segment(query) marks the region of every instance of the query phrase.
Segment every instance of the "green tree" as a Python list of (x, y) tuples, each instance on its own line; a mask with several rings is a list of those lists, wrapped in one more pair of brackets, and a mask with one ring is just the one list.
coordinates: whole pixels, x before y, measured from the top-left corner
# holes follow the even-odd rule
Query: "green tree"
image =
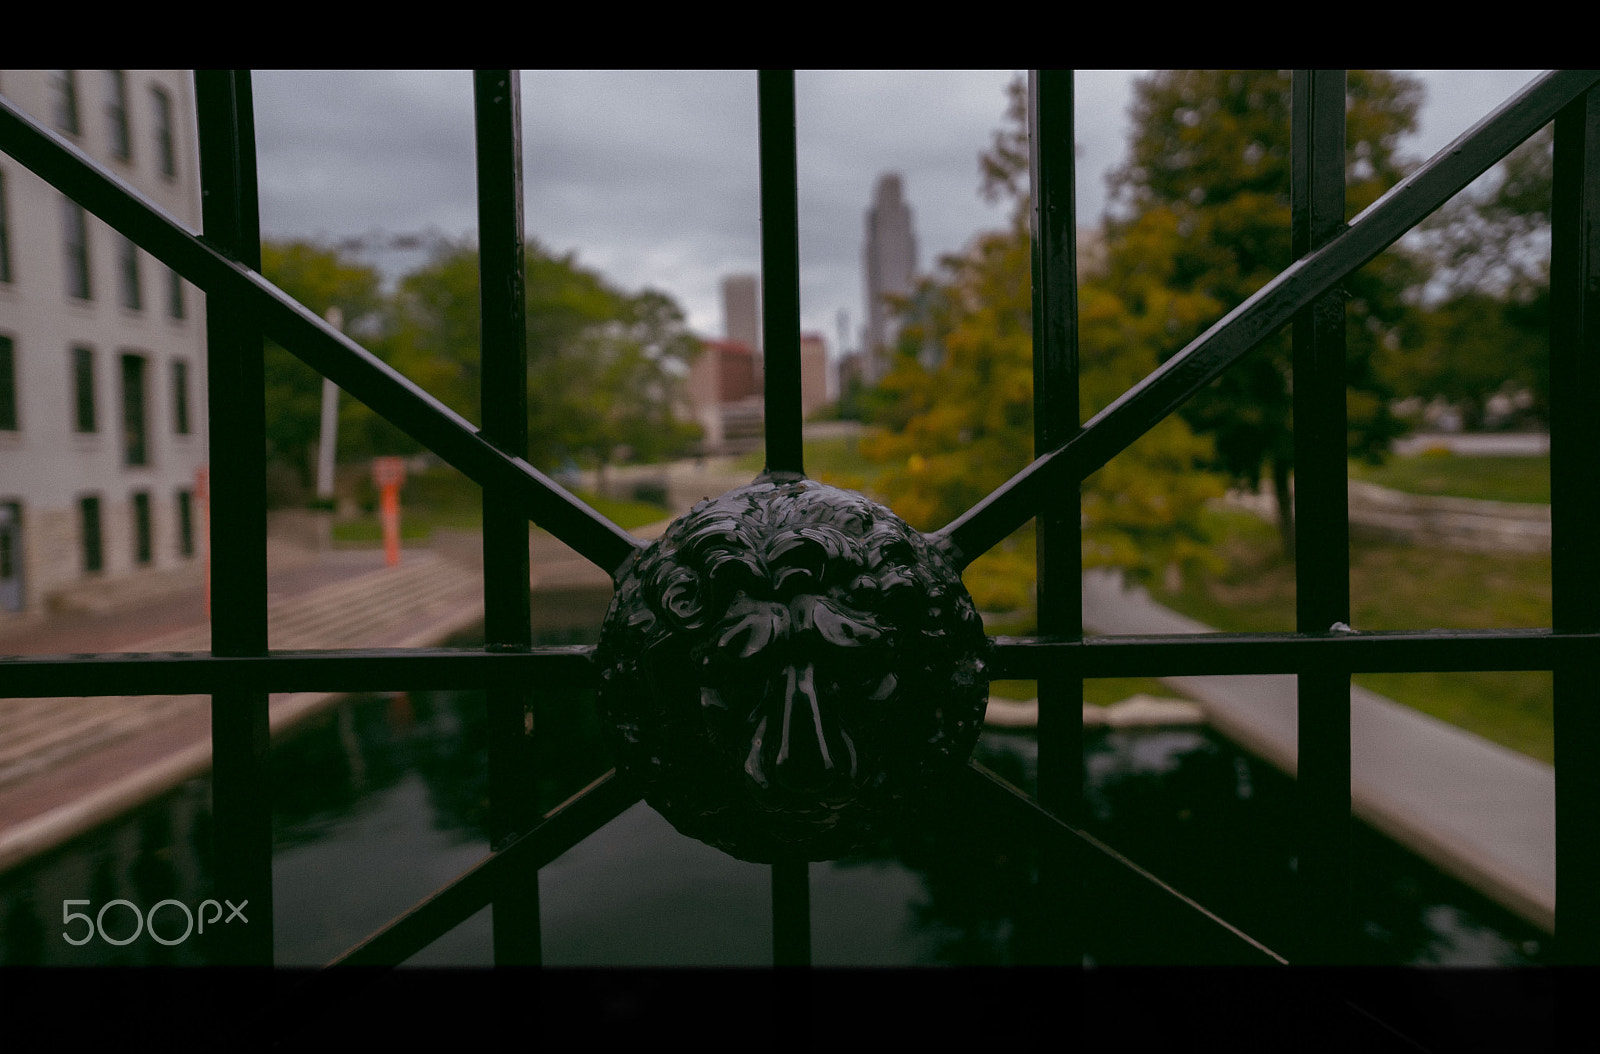
[[(345, 259), (337, 250), (311, 242), (266, 240), (262, 245), (262, 275), (312, 311), (325, 318), (331, 308), (338, 308), (344, 329), (373, 350), (380, 350), (385, 335), (387, 303), (382, 294), (380, 276), (373, 268)], [(318, 374), (281, 346), (268, 340), (265, 349), (268, 457), (302, 489), (311, 482), (312, 452), (319, 439), (322, 383)], [(340, 453), (347, 456), (359, 450), (365, 453), (374, 435), (382, 435), (383, 423), (367, 407), (347, 397), (340, 400)]]
[[(574, 254), (554, 255), (531, 241), (526, 250), (526, 317), (529, 365), (530, 461), (547, 469), (571, 458), (602, 466), (623, 454), (645, 461), (678, 453), (699, 436), (696, 427), (677, 418), (683, 375), (700, 346), (675, 301), (654, 289), (630, 295), (577, 262)], [(396, 306), (395, 361), (398, 367), (456, 411), (473, 420), (480, 419), (481, 372), (477, 250), (470, 243), (443, 247), (427, 266), (402, 280)]]
[(1547, 126), (1507, 157), (1491, 176), (1455, 198), (1426, 222), (1417, 240), (1419, 261), (1432, 272), (1430, 281), (1416, 292), (1423, 308), (1399, 369), (1407, 394), (1445, 398), (1461, 409), (1468, 429), (1482, 427), (1486, 400), (1502, 391), (1526, 391), (1532, 396), (1531, 415), (1540, 422), (1548, 422), (1549, 244), (1553, 173), (1553, 127)]
[[(942, 259), (938, 276), (925, 281), (916, 299), (920, 313), (908, 321), (898, 362), (882, 386), (895, 400), (881, 416), (885, 428), (862, 445), (867, 455), (890, 465), (876, 484), (903, 517), (920, 528), (939, 526), (974, 504), (1026, 464), (1033, 457), (1032, 324), (1025, 95), (1020, 82), (1012, 86), (1008, 125), (981, 161), (986, 195), (1015, 204), (1009, 229), (980, 236), (966, 252)], [(1206, 500), (1221, 493), (1220, 480), (1200, 468), (1213, 451), (1176, 417), (1169, 418), (1084, 483), (1084, 564), (1119, 566), (1138, 576), (1209, 559), (1198, 516)], [(1080, 388), (1083, 416), (1090, 416), (1156, 367), (1154, 322), (1134, 314), (1125, 298), (1101, 277), (1089, 276), (1080, 291)], [(916, 352), (929, 343), (940, 351), (937, 363), (928, 366)]]
[(1542, 421), (1548, 404), (1548, 294), (1540, 294), (1525, 304), (1511, 298), (1466, 290), (1419, 312), (1397, 372), (1405, 394), (1446, 400), (1460, 412), (1462, 426), (1469, 432), (1486, 427), (1488, 403), (1495, 395), (1526, 391), (1533, 396), (1531, 415)]
[[(1109, 177), (1116, 213), (1106, 222), (1109, 284), (1151, 335), (1163, 359), (1180, 349), (1290, 264), (1290, 134), (1291, 78), (1287, 71), (1159, 71), (1136, 82), (1129, 160)], [(1216, 464), (1241, 484), (1256, 488), (1265, 474), (1272, 479), (1285, 551), (1293, 554), (1293, 527), (1289, 485), (1293, 466), (1290, 346), (1287, 330), (1274, 336), (1187, 403), (1181, 413), (1194, 429), (1215, 438)], [(1402, 295), (1413, 279), (1403, 255), (1389, 252), (1346, 281), (1350, 452), (1378, 460), (1404, 426), (1389, 411), (1393, 390), (1383, 368), (1397, 347), (1406, 310)], [(1348, 216), (1361, 211), (1402, 177), (1406, 167), (1397, 150), (1403, 136), (1415, 128), (1421, 85), (1395, 73), (1354, 70), (1348, 80), (1346, 189)]]

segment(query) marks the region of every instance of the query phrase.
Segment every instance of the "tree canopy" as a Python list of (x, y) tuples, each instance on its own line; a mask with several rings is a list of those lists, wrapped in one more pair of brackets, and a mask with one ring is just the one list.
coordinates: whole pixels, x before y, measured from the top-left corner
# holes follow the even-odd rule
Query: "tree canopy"
[[(530, 239), (526, 249), (526, 309), (531, 463), (548, 468), (573, 459), (604, 465), (624, 453), (645, 461), (682, 452), (698, 435), (698, 429), (677, 415), (683, 376), (701, 345), (688, 328), (682, 309), (666, 294), (651, 289), (632, 294), (620, 290), (596, 272), (580, 265), (573, 254), (554, 255)], [(473, 421), (480, 418), (478, 262), (475, 246), (465, 243), (443, 247), (426, 266), (402, 279), (395, 303), (394, 364), (451, 407)]]
[[(678, 454), (698, 437), (698, 427), (679, 418), (680, 390), (688, 363), (701, 349), (677, 303), (660, 291), (625, 292), (569, 255), (556, 255), (530, 240), (526, 250), (526, 304), (531, 463), (549, 469), (571, 460), (603, 464), (624, 455), (646, 460)], [(424, 266), (403, 278), (392, 295), (384, 294), (379, 273), (327, 247), (304, 241), (263, 242), (263, 274), (318, 315), (339, 307), (344, 330), (467, 419), (480, 420), (480, 316), (477, 250), (470, 242), (443, 245)], [(268, 345), (266, 362), (270, 457), (309, 483), (310, 455), (319, 432), (321, 383), (315, 372), (279, 346)], [(415, 442), (349, 397), (340, 400), (340, 459), (416, 450)]]
[[(1012, 89), (1008, 124), (981, 160), (984, 192), (1014, 205), (1009, 229), (980, 236), (967, 251), (941, 259), (938, 275), (925, 280), (917, 298), (921, 313), (903, 330), (901, 354), (882, 387), (896, 399), (879, 417), (884, 428), (863, 446), (868, 455), (893, 466), (878, 478), (878, 487), (907, 521), (924, 529), (945, 523), (1004, 482), (1034, 456), (1031, 281), (1025, 95), (1020, 81)], [(1082, 498), (1085, 565), (1117, 565), (1138, 576), (1206, 558), (1207, 546), (1198, 525), (1203, 502), (1221, 492), (1219, 480), (1201, 468), (1213, 449), (1179, 418), (1169, 418), (1085, 482)], [(1155, 368), (1160, 325), (1134, 312), (1122, 293), (1102, 277), (1090, 275), (1080, 291), (1080, 388), (1083, 416), (1091, 415)], [(932, 365), (917, 353), (930, 343), (940, 353)]]
[(1536, 421), (1547, 422), (1549, 399), (1549, 248), (1553, 174), (1553, 128), (1549, 125), (1510, 154), (1487, 178), (1456, 197), (1426, 222), (1415, 240), (1419, 259), (1433, 269), (1428, 284), (1418, 287), (1419, 314), (1399, 376), (1408, 394), (1446, 399), (1461, 410), (1464, 424), (1470, 430), (1484, 426), (1487, 402), (1494, 396), (1523, 390), (1531, 396), (1528, 412)]
[[(262, 246), (262, 275), (318, 315), (326, 317), (331, 309), (338, 308), (344, 330), (356, 335), (379, 355), (384, 351), (389, 308), (377, 270), (342, 257), (337, 250), (309, 241), (263, 241)], [(264, 351), (267, 421), (268, 456), (302, 486), (310, 482), (313, 446), (319, 441), (322, 383), (317, 373), (275, 342), (267, 341)], [(363, 405), (347, 398), (340, 400), (340, 448), (345, 455), (373, 453), (370, 441), (376, 436), (380, 444), (403, 437)]]
[[(1109, 286), (1125, 298), (1131, 314), (1149, 329), (1162, 359), (1175, 353), (1290, 264), (1290, 136), (1291, 76), (1287, 71), (1158, 71), (1137, 81), (1128, 161), (1109, 176), (1115, 210), (1106, 223)], [(1289, 338), (1286, 330), (1274, 336), (1187, 403), (1181, 413), (1196, 430), (1215, 438), (1216, 465), (1242, 484), (1255, 487), (1266, 473), (1274, 482), (1286, 550), (1293, 553), (1289, 481), (1293, 465)], [(1346, 281), (1350, 452), (1377, 460), (1405, 426), (1389, 412), (1394, 391), (1384, 367), (1398, 346), (1406, 309), (1402, 294), (1414, 280), (1405, 256), (1389, 252), (1360, 270)], [(1402, 177), (1407, 166), (1398, 149), (1402, 138), (1414, 129), (1423, 91), (1418, 83), (1392, 72), (1353, 70), (1348, 73), (1346, 125), (1346, 217), (1363, 210)]]

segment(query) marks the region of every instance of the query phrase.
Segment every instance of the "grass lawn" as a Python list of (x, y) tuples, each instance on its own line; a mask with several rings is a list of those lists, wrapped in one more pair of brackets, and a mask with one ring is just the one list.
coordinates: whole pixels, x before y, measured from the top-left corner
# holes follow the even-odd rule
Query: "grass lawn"
[[(1495, 555), (1357, 541), (1352, 547), (1351, 574), (1352, 626), (1358, 630), (1539, 627), (1550, 625), (1550, 560), (1548, 555)], [(1213, 513), (1212, 529), (1225, 569), (1207, 578), (1191, 577), (1176, 593), (1154, 585), (1152, 595), (1161, 603), (1220, 630), (1251, 632), (1291, 631), (1294, 627), (1295, 589), (1293, 567), (1281, 556), (1274, 527), (1252, 516), (1228, 510)], [(1466, 673), (1358, 674), (1355, 683), (1540, 760), (1553, 761), (1552, 685), (1549, 673), (1486, 672)]]
[(1349, 469), (1350, 477), (1413, 494), (1447, 496), (1521, 503), (1547, 504), (1550, 500), (1549, 455), (1524, 457), (1484, 457), (1455, 455), (1441, 451), (1408, 457), (1393, 457), (1379, 467), (1351, 460)]
[[(806, 474), (811, 478), (827, 484), (870, 493), (872, 483), (886, 466), (866, 460), (858, 451), (858, 436), (848, 435), (804, 442), (803, 453)], [(765, 448), (759, 448), (740, 457), (734, 465), (753, 476), (761, 471), (765, 464)]]
[[(1179, 694), (1155, 678), (1106, 678), (1083, 681), (1083, 700), (1094, 705), (1107, 706), (1139, 694), (1163, 698), (1179, 698)], [(1030, 680), (991, 681), (990, 690), (991, 696), (1007, 699), (1024, 701), (1038, 698), (1038, 682)]]

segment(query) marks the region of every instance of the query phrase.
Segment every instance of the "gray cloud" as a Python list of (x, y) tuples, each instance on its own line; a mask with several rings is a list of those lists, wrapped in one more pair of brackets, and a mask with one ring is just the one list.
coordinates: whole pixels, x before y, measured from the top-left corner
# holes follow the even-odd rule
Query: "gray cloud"
[[(523, 71), (526, 224), (530, 235), (556, 251), (569, 251), (625, 288), (659, 287), (683, 303), (697, 329), (713, 336), (721, 331), (718, 287), (723, 274), (759, 267), (755, 75), (750, 71)], [(978, 232), (1004, 225), (1005, 209), (979, 199), (977, 159), (1003, 121), (1010, 71), (802, 71), (797, 77), (803, 326), (836, 341), (835, 314), (844, 308), (857, 328), (862, 320), (861, 253), (865, 210), (878, 174), (902, 172), (919, 239), (919, 265), (928, 271), (942, 254), (958, 251)], [(342, 238), (373, 230), (412, 232), (433, 228), (455, 238), (475, 229), (471, 77), (461, 71), (262, 71), (255, 76), (263, 229), (269, 236)], [(1095, 223), (1105, 208), (1104, 173), (1122, 159), (1133, 71), (1082, 71), (1076, 79), (1079, 221)], [(1446, 144), (1529, 79), (1529, 71), (1415, 71), (1429, 90), (1413, 152), (1420, 157)], [(412, 254), (377, 258), (391, 273), (423, 261)]]

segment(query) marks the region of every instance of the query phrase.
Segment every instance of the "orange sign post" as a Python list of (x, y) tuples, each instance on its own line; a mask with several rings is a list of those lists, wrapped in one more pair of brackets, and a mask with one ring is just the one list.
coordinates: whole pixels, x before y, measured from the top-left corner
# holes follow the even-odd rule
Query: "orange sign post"
[(399, 491), (405, 477), (405, 464), (403, 458), (395, 456), (375, 457), (373, 464), (373, 478), (380, 491), (380, 518), (382, 523), (386, 566), (394, 566), (398, 564), (400, 557), (400, 514)]

